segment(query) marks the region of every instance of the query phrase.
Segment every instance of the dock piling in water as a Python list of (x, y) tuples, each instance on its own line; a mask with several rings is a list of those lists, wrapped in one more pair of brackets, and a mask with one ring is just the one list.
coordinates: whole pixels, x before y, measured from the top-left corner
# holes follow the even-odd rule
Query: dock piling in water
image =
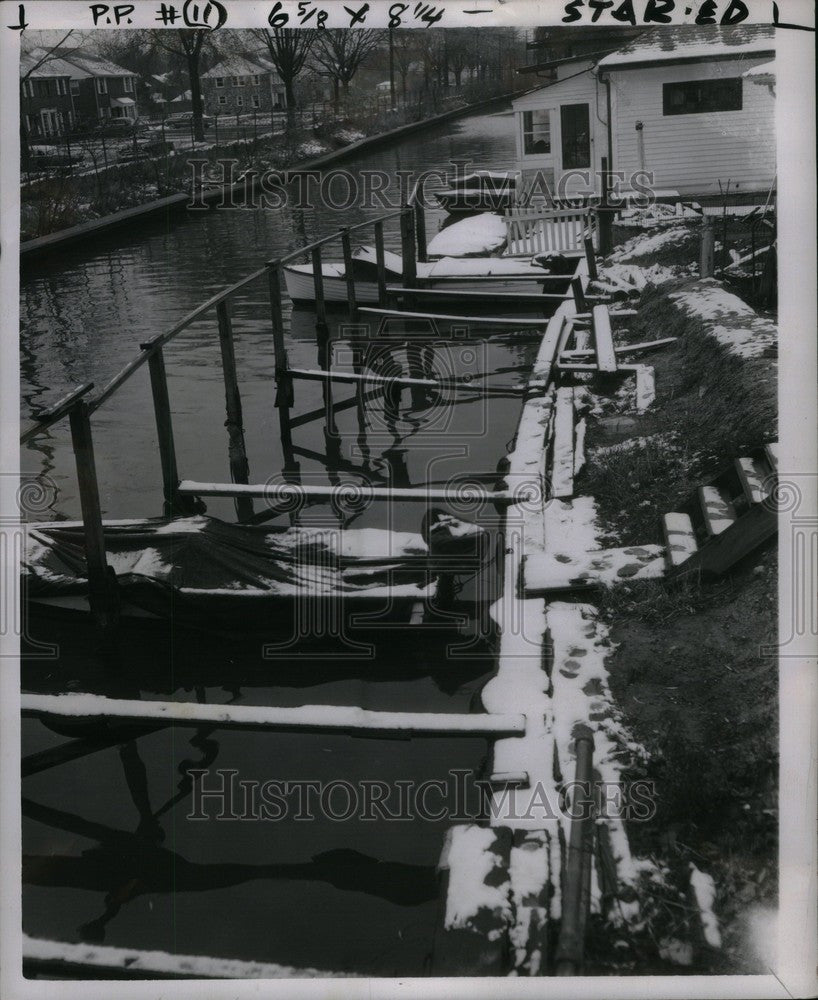
[[(219, 338), (225, 391), (228, 437), (229, 460), (232, 482), (245, 484), (249, 482), (249, 466), (246, 453), (240, 392), (239, 390), (233, 338), (232, 323), (227, 299), (223, 299), (216, 306), (218, 320)], [(253, 516), (253, 504), (249, 498), (239, 496), (235, 502), (237, 515), (241, 522)]]

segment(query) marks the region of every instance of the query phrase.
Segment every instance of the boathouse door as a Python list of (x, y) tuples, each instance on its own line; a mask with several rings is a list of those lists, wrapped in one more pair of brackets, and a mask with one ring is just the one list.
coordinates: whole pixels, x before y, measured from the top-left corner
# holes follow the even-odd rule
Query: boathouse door
[(560, 111), (562, 171), (591, 168), (590, 109), (587, 103), (561, 105)]

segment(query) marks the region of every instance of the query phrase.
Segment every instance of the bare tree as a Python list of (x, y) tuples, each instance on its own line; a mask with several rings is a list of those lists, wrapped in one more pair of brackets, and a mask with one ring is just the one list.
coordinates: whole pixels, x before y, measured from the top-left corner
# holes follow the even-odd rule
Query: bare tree
[(318, 29), (297, 29), (275, 28), (273, 29), (251, 29), (250, 34), (265, 45), (271, 61), (275, 66), (284, 86), (288, 114), (291, 114), (295, 106), (294, 81), (302, 70), (319, 34)]
[(407, 29), (396, 29), (392, 35), (393, 42), (394, 64), (400, 77), (401, 85), (401, 97), (404, 105), (407, 100), (407, 80), (413, 64), (417, 59), (420, 52), (416, 36), (420, 33), (415, 30)]
[(204, 44), (212, 45), (212, 32), (208, 29), (181, 29), (170, 31), (156, 29), (148, 32), (153, 43), (183, 61), (187, 71), (190, 86), (193, 116), (194, 138), (199, 141), (204, 141), (203, 114), (203, 104), (201, 90), (201, 67)]
[(318, 44), (314, 48), (313, 57), (318, 64), (322, 66), (333, 82), (335, 101), (339, 99), (339, 88), (348, 95), (350, 82), (361, 64), (383, 39), (383, 32), (376, 29), (332, 29), (319, 32)]

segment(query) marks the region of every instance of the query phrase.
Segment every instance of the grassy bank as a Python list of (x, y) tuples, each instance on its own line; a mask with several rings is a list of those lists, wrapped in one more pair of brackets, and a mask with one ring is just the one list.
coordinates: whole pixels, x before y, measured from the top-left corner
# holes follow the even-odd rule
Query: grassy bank
[[(647, 761), (637, 775), (655, 781), (658, 813), (650, 823), (632, 824), (629, 833), (636, 854), (659, 857), (684, 884), (691, 864), (714, 875), (718, 891), (716, 910), (723, 927), (724, 949), (711, 955), (713, 972), (764, 972), (757, 939), (776, 902), (777, 754), (777, 660), (761, 650), (776, 642), (777, 582), (774, 540), (737, 565), (732, 573), (711, 583), (693, 578), (677, 585), (655, 580), (623, 585), (604, 594), (603, 606), (616, 648), (608, 663), (612, 691), (633, 736), (647, 751)], [(644, 360), (655, 366), (657, 401), (643, 416), (623, 416), (628, 401), (625, 395), (588, 426), (589, 461), (578, 488), (597, 499), (599, 513), (612, 544), (661, 542), (660, 517), (690, 497), (699, 485), (747, 450), (776, 438), (776, 391), (774, 361), (768, 357), (741, 358), (716, 341), (705, 323), (681, 309), (664, 289), (646, 291), (622, 341), (633, 342), (676, 336), (676, 344)], [(680, 912), (675, 924), (681, 937), (690, 915)]]

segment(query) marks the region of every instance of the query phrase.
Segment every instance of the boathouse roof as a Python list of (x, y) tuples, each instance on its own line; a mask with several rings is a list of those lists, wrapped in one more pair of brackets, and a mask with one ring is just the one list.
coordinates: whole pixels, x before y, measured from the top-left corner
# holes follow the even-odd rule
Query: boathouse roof
[(770, 25), (702, 26), (680, 25), (650, 29), (601, 59), (597, 64), (600, 69), (617, 69), (671, 62), (708, 60), (751, 56), (775, 52), (774, 28)]

